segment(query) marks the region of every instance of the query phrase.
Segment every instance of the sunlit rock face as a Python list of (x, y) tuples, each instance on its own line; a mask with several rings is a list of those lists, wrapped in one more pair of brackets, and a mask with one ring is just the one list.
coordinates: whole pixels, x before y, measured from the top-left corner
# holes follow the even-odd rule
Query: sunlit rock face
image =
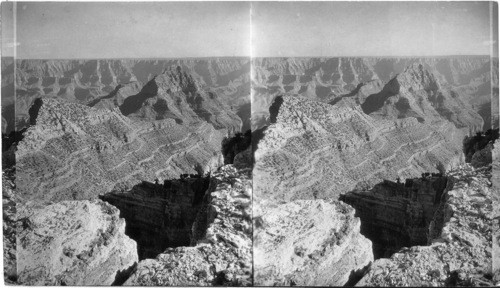
[[(194, 78), (202, 90), (209, 92), (215, 95), (245, 122), (245, 130), (250, 127), (250, 58), (213, 58), (191, 59), (162, 59), (154, 60), (130, 59), (120, 60), (114, 59), (92, 60), (17, 60), (15, 64), (12, 58), (2, 57), (2, 133), (9, 133), (15, 128), (19, 130), (26, 126), (29, 118), (28, 111), (36, 98), (57, 98), (97, 107), (117, 107), (123, 100), (140, 92), (142, 88), (157, 75), (176, 67), (180, 67), (186, 73)], [(98, 104), (101, 100), (109, 99)]]
[(255, 284), (261, 286), (295, 286), (343, 286), (369, 265), (373, 261), (372, 242), (360, 234), (360, 219), (354, 216), (354, 209), (344, 203), (331, 200), (300, 200), (279, 204), (268, 201), (254, 200), (254, 243)]
[(498, 113), (498, 58), (491, 58), (487, 56), (464, 56), (462, 57), (412, 58), (345, 57), (337, 58), (257, 58), (252, 61), (252, 86), (254, 98), (252, 108), (252, 124), (255, 129), (259, 128), (268, 123), (268, 108), (276, 95), (297, 94), (308, 98), (331, 103), (343, 98), (359, 94), (357, 98), (362, 104), (367, 96), (379, 93), (384, 85), (399, 74), (404, 73), (408, 66), (416, 65), (422, 65), (423, 69), (428, 70), (440, 84), (440, 92), (444, 95), (446, 101), (434, 103), (445, 107), (456, 105), (448, 103), (460, 101), (480, 115), (485, 124), (483, 128), (487, 129), (492, 125), (497, 125)]
[(129, 274), (138, 261), (136, 243), (125, 235), (125, 221), (119, 217), (119, 210), (112, 206), (99, 200), (91, 201), (64, 201), (44, 206), (36, 202), (30, 202), (18, 210), (17, 259), (17, 283), (24, 285), (69, 285), (73, 286), (84, 285), (110, 285)]
[(52, 201), (74, 199), (94, 199), (97, 195), (114, 190), (126, 190), (143, 180), (166, 179), (175, 179), (184, 173), (207, 173), (223, 165), (223, 157), (221, 151), (221, 142), (225, 138), (241, 130), (242, 121), (227, 106), (212, 95), (201, 90), (192, 77), (179, 69), (159, 75), (146, 84), (138, 94), (126, 98), (122, 103), (116, 98), (119, 107), (101, 109), (58, 99), (44, 98), (36, 100), (30, 109), (30, 127), (23, 133), (21, 141), (14, 147), (16, 166), (16, 180), (18, 193), (27, 199), (40, 199)]
[(428, 122), (419, 122), (417, 118), (412, 117), (390, 120), (378, 119), (365, 114), (359, 106), (343, 105), (341, 100), (338, 105), (332, 105), (295, 96), (287, 96), (277, 99), (271, 107), (271, 118), (274, 123), (263, 130), (261, 138), (255, 148), (254, 189), (255, 195), (264, 198), (288, 201), (298, 199), (334, 198), (355, 188), (371, 187), (385, 179), (402, 179), (418, 177), (423, 173), (445, 171), (463, 162), (462, 149), (462, 140), (466, 132), (458, 129), (451, 122), (438, 118)]

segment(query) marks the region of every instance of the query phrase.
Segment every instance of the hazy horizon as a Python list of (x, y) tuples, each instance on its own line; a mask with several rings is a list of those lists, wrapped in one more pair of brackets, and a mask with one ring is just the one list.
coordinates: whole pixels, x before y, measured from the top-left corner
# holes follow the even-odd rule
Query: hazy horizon
[[(16, 55), (17, 59), (61, 60), (68, 59), (151, 59), (214, 58), (235, 57), (239, 58), (308, 57), (330, 58), (339, 57), (371, 57), (376, 58), (498, 56), (497, 2), (344, 2), (306, 2), (296, 1), (292, 2), (56, 2), (2, 2), (2, 57)], [(14, 16), (14, 5), (17, 12)]]

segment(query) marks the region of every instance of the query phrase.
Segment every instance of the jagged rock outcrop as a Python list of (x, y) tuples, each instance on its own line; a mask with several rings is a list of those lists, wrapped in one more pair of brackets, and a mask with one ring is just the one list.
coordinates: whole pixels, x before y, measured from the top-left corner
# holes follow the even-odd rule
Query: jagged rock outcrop
[(245, 286), (252, 285), (253, 278), (252, 271), (252, 225), (251, 220), (252, 210), (251, 199), (252, 195), (251, 172), (249, 168), (238, 170), (231, 165), (227, 165), (211, 175), (211, 184), (192, 228), (192, 246), (168, 248), (154, 259), (147, 259), (140, 262), (135, 273), (123, 285), (157, 286), (210, 286), (214, 285)]
[(254, 248), (255, 284), (261, 286), (342, 286), (366, 268), (373, 260), (371, 242), (360, 234), (360, 219), (355, 217), (353, 208), (341, 202), (329, 200), (299, 200), (283, 204), (278, 204), (263, 200), (254, 202)]
[[(368, 90), (372, 90), (374, 94), (379, 92), (377, 85), (388, 82), (407, 67), (415, 63), (421, 63), (425, 69), (430, 71), (442, 85), (441, 89), (473, 107), (474, 111), (480, 114), (485, 123), (484, 129), (490, 128), (492, 120), (496, 124), (492, 118), (498, 119), (498, 108), (494, 104), (498, 102), (498, 88), (492, 92), (492, 87), (498, 87), (498, 58), (491, 58), (487, 56), (451, 56), (434, 58), (388, 58), (366, 57), (310, 58), (253, 58), (252, 63), (252, 86), (254, 97), (252, 104), (252, 126), (254, 130), (268, 124), (268, 108), (276, 95), (291, 94), (297, 94), (308, 98), (325, 102), (336, 102), (343, 98), (348, 98), (358, 92), (359, 86), (371, 86)], [(494, 95), (493, 107), (496, 112), (491, 117), (492, 99)], [(360, 99), (366, 98), (367, 94)]]
[(116, 98), (120, 98), (136, 94), (140, 91), (141, 87), (158, 75), (171, 68), (179, 66), (188, 74), (193, 76), (202, 89), (218, 96), (222, 102), (232, 107), (232, 111), (240, 116), (245, 123), (245, 130), (250, 127), (250, 58), (213, 58), (191, 59), (166, 59), (150, 60), (138, 59), (66, 60), (17, 60), (14, 67), (14, 59), (2, 57), (2, 122), (3, 128), (2, 133), (8, 133), (14, 129), (20, 130), (25, 127), (29, 117), (28, 110), (36, 98), (57, 98), (84, 104), (96, 105), (96, 108), (116, 106), (109, 98), (116, 96), (118, 90), (122, 90)]
[(447, 186), (447, 178), (435, 174), (416, 179), (406, 179), (406, 183), (397, 183), (386, 180), (367, 191), (355, 191), (339, 196), (341, 200), (355, 208), (357, 217), (362, 220), (361, 233), (372, 241), (375, 259), (389, 257), (403, 247), (408, 247), (416, 245), (426, 245), (428, 241), (428, 229), (436, 211), (441, 203), (441, 198)]
[(92, 201), (64, 201), (46, 206), (35, 203), (28, 204), (17, 210), (17, 221), (19, 229), (17, 236), (17, 283), (24, 285), (69, 285), (73, 286), (82, 285), (110, 285), (119, 281), (129, 273), (138, 261), (136, 243), (125, 235), (125, 221), (119, 217), (119, 209), (99, 200)]
[(493, 243), (492, 248), (492, 260), (493, 280), (497, 286), (500, 282), (500, 146), (498, 143), (494, 145), (492, 152), (492, 171), (491, 175), (493, 206), (493, 210), (492, 214), (493, 220), (493, 224), (492, 228), (493, 232), (492, 239)]
[(499, 137), (499, 128), (495, 129), (489, 129), (484, 132), (477, 132), (474, 136), (466, 137), (463, 142), (464, 150), (465, 160), (475, 167), (480, 167), (490, 165), (492, 162), (492, 152), (493, 146), (495, 142)]
[(2, 171), (2, 196), (3, 218), (3, 246), (4, 280), (6, 284), (15, 284), (17, 280), (17, 258), (16, 233), (17, 205), (21, 200), (14, 194), (15, 186), (12, 180), (12, 171)]
[(425, 172), (443, 172), (462, 162), (462, 140), (465, 132), (457, 129), (450, 121), (436, 119), (431, 123), (421, 123), (414, 117), (392, 120), (375, 119), (362, 112), (360, 107), (331, 105), (303, 98), (299, 96), (283, 96), (277, 105), (271, 105), (273, 123), (265, 129), (262, 137), (255, 148), (254, 193), (259, 196), (287, 201), (297, 199), (334, 198), (355, 188), (371, 187), (385, 179), (414, 178)]
[(489, 172), (488, 167), (477, 170), (470, 166), (466, 165), (448, 173), (448, 189), (443, 193), (442, 203), (436, 212), (429, 228), (430, 246), (416, 246), (409, 248), (404, 248), (387, 259), (380, 259), (375, 261), (367, 275), (363, 277), (356, 286), (491, 286), (492, 266), (492, 195), (494, 191), (490, 187)]
[(153, 121), (144, 121), (124, 116), (117, 108), (113, 110), (101, 110), (78, 104), (56, 99), (41, 99), (32, 111), (35, 115), (32, 125), (24, 134), (24, 138), (18, 143), (16, 153), (16, 182), (18, 195), (31, 199), (56, 201), (74, 199), (94, 199), (99, 195), (113, 190), (125, 191), (144, 180), (152, 181), (156, 178), (165, 179), (177, 179), (181, 173), (195, 174), (200, 171), (205, 173), (222, 165), (223, 161), (220, 149), (221, 141), (229, 132), (225, 129), (217, 130), (209, 123), (201, 119), (185, 121), (181, 124), (170, 118)]

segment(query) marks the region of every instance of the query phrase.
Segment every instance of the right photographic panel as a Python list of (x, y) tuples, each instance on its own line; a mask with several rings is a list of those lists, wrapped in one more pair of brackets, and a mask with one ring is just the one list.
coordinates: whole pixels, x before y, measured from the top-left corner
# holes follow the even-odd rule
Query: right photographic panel
[(493, 286), (500, 282), (499, 243), (499, 181), (498, 20), (497, 2), (433, 2), (252, 2), (252, 135), (254, 159), (253, 178), (253, 229), (254, 286)]

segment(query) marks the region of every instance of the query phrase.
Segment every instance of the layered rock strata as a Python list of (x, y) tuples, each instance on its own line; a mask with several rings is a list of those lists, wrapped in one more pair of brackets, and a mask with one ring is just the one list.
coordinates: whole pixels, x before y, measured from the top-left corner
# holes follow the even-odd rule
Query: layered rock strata
[(211, 175), (211, 183), (196, 219), (192, 227), (192, 246), (168, 248), (154, 259), (147, 259), (139, 262), (136, 272), (123, 284), (128, 285), (153, 286), (210, 286), (214, 285), (247, 286), (252, 285), (253, 278), (252, 251), (252, 227), (251, 218), (252, 212), (251, 199), (252, 195), (251, 172), (248, 168), (239, 170), (227, 164)]
[(437, 210), (429, 227), (430, 245), (405, 248), (394, 254), (390, 258), (376, 260), (367, 275), (363, 277), (356, 286), (491, 286), (492, 266), (492, 198), (494, 190), (490, 187), (490, 172), (488, 168), (475, 169), (467, 164), (448, 173), (449, 188), (444, 192), (441, 205)]
[(42, 99), (31, 109), (34, 114), (32, 125), (24, 134), (24, 138), (18, 143), (15, 155), (17, 164), (16, 176), (17, 192), (28, 200), (33, 199), (54, 201), (72, 199), (95, 199), (97, 195), (114, 190), (125, 191), (144, 180), (152, 181), (156, 178), (165, 179), (177, 179), (181, 173), (206, 173), (222, 165), (223, 159), (220, 150), (220, 143), (235, 126), (218, 129), (208, 122), (193, 115), (188, 122), (187, 116), (182, 123), (170, 118), (155, 120), (143, 120), (124, 116), (117, 108), (110, 110), (101, 110), (78, 104), (54, 99)]
[(416, 245), (426, 245), (428, 240), (428, 229), (436, 211), (441, 203), (441, 198), (447, 186), (447, 178), (437, 175), (430, 175), (423, 178), (415, 179), (406, 179), (406, 183), (397, 183), (385, 180), (368, 191), (350, 192), (340, 196), (341, 200), (355, 208), (357, 217), (362, 220), (361, 233), (373, 242), (375, 260), (382, 257), (387, 258), (402, 247), (408, 247)]
[(64, 201), (46, 206), (30, 203), (18, 210), (17, 219), (19, 230), (17, 234), (17, 283), (24, 285), (69, 285), (73, 286), (84, 285), (110, 285), (118, 281), (133, 269), (138, 260), (136, 249), (136, 243), (125, 235), (125, 221), (119, 217), (119, 209), (99, 200), (92, 201)]
[(365, 114), (359, 106), (331, 105), (294, 96), (277, 97), (276, 104), (271, 106), (271, 115), (274, 123), (264, 129), (257, 145), (255, 155), (254, 184), (255, 194), (262, 198), (284, 200), (324, 198), (334, 198), (355, 188), (371, 187), (384, 179), (415, 178), (426, 172), (443, 172), (458, 164), (463, 160), (461, 143), (465, 132), (456, 128), (452, 123), (443, 119), (435, 119), (429, 123), (421, 123), (414, 117), (392, 120), (375, 119)]
[(2, 114), (2, 133), (8, 133), (14, 129), (20, 130), (25, 127), (29, 117), (28, 110), (35, 98), (59, 98), (78, 103), (95, 105), (100, 100), (105, 100), (106, 104), (100, 103), (97, 107), (116, 107), (116, 103), (108, 98), (114, 97), (123, 98), (136, 94), (144, 85), (158, 75), (171, 68), (179, 66), (182, 70), (193, 76), (202, 89), (219, 96), (223, 102), (232, 107), (231, 110), (239, 115), (245, 122), (245, 130), (249, 128), (250, 114), (250, 58), (215, 58), (193, 59), (128, 59), (124, 60), (112, 59), (90, 60), (15, 60), (3, 57), (2, 62)]
[(373, 260), (371, 242), (360, 234), (360, 219), (355, 217), (353, 208), (341, 202), (328, 200), (298, 200), (284, 204), (271, 203), (267, 201), (254, 201), (254, 248), (255, 284), (261, 286), (343, 286), (369, 265)]
[(209, 178), (200, 177), (175, 180), (167, 180), (160, 184), (145, 182), (134, 186), (132, 190), (126, 193), (109, 193), (102, 196), (100, 198), (116, 207), (120, 210), (120, 215), (127, 221), (126, 234), (137, 242), (139, 259), (154, 258), (168, 247), (186, 246), (190, 245), (191, 230), (195, 219), (209, 185)]
[[(268, 108), (276, 95), (291, 94), (297, 94), (308, 98), (325, 102), (337, 101), (344, 97), (348, 97), (359, 91), (359, 86), (364, 86), (362, 93), (370, 93), (361, 98), (380, 92), (381, 85), (388, 82), (398, 74), (404, 72), (405, 68), (414, 64), (422, 64), (425, 69), (430, 71), (442, 85), (441, 89), (447, 91), (464, 102), (471, 106), (474, 111), (480, 114), (485, 123), (485, 129), (497, 124), (494, 119), (498, 119), (498, 58), (491, 58), (487, 56), (453, 56), (433, 58), (388, 58), (366, 57), (312, 58), (256, 58), (252, 60), (252, 87), (253, 91), (252, 114), (252, 126), (256, 129), (268, 123)], [(494, 115), (490, 114), (493, 107)]]

